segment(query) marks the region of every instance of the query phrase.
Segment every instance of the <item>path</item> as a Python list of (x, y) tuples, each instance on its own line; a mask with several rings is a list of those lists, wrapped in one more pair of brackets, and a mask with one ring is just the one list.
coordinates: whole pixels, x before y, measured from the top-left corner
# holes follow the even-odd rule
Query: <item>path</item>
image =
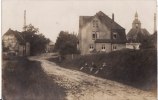
[(45, 72), (51, 77), (54, 77), (51, 79), (53, 79), (61, 86), (67, 89), (67, 97), (65, 97), (69, 100), (156, 100), (156, 98), (152, 93), (144, 91), (116, 82), (105, 79), (100, 78), (78, 71), (70, 69), (67, 69), (60, 67), (54, 63), (46, 60), (45, 59), (44, 57), (34, 57), (29, 59), (33, 60), (40, 61)]

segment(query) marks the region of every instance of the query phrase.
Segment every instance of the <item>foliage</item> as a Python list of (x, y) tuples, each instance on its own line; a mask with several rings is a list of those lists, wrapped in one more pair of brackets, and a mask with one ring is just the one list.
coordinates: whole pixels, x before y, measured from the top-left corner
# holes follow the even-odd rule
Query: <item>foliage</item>
[(141, 49), (144, 49), (155, 48), (156, 50), (157, 46), (157, 32), (155, 32), (155, 33), (149, 36), (145, 36), (143, 37), (138, 35), (138, 37), (140, 41), (141, 45), (140, 46)]
[(55, 44), (55, 50), (59, 52), (61, 55), (72, 54), (78, 53), (77, 48), (77, 44), (78, 40), (76, 35), (68, 33), (69, 32), (60, 31), (62, 32), (60, 32)]
[(51, 41), (47, 38), (41, 33), (39, 35), (38, 31), (39, 32), (38, 28), (36, 28), (30, 24), (31, 25), (29, 25), (25, 27), (26, 31), (23, 31), (22, 34), (24, 37), (26, 41), (26, 42), (30, 42), (31, 46), (30, 44), (30, 51), (31, 55), (34, 55), (39, 54), (45, 52), (46, 44), (50, 42)]

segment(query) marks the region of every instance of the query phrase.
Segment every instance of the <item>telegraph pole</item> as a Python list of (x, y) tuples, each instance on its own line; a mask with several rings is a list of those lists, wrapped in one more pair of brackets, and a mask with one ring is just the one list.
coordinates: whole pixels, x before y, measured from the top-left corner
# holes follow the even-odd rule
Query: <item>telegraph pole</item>
[(24, 23), (23, 30), (26, 31), (26, 10), (24, 10)]
[[(26, 10), (24, 10), (24, 22), (23, 31), (26, 31)], [(25, 41), (24, 52), (25, 57), (26, 55), (26, 39)], [(25, 39), (25, 37), (23, 38)]]
[(157, 23), (156, 25), (157, 22), (156, 17), (156, 13), (154, 13), (154, 34), (157, 30)]

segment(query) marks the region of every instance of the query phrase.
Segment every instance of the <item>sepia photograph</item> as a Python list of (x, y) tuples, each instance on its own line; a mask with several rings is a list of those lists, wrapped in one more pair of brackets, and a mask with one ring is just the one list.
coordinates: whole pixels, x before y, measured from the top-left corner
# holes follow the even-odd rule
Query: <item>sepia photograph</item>
[(2, 74), (2, 100), (157, 100), (157, 0), (1, 0), (1, 32), (2, 62), (1, 66)]

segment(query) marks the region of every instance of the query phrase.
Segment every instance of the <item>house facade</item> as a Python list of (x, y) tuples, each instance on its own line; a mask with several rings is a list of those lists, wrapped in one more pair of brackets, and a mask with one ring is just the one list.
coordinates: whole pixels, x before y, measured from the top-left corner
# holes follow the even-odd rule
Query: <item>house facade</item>
[(46, 52), (50, 52), (48, 53), (53, 52), (55, 44), (55, 43), (51, 41), (47, 44), (46, 45)]
[(3, 52), (15, 54), (17, 56), (29, 56), (30, 54), (30, 43), (25, 41), (25, 40), (21, 33), (17, 31), (14, 31), (10, 29), (2, 36), (3, 49), (5, 49)]
[(110, 51), (120, 50), (126, 47), (126, 38), (125, 29), (119, 25), (119, 24), (115, 22), (114, 18), (114, 14), (113, 13), (112, 18), (109, 17), (102, 12), (100, 11), (93, 16), (80, 16), (79, 19), (79, 32), (78, 37), (79, 41), (78, 48), (80, 51), (82, 55), (89, 54), (96, 52), (112, 52)]

